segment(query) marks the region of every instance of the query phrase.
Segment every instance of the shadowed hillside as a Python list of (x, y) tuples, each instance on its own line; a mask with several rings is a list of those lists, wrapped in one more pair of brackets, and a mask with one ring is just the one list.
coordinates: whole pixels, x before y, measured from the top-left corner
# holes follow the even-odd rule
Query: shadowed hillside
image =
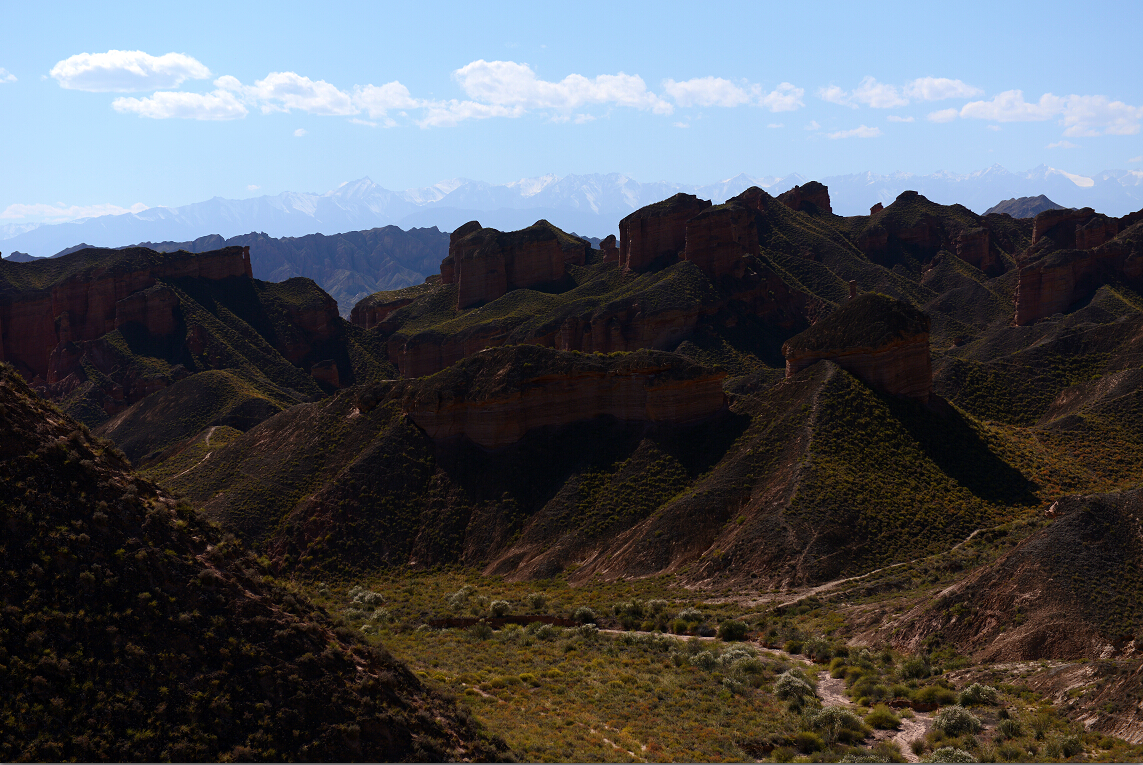
[(271, 579), (260, 561), (230, 535), (201, 521), (192, 510), (132, 473), (109, 442), (93, 439), (82, 426), (37, 397), (8, 365), (0, 365), (0, 528), (0, 551), (7, 563), (0, 572), (0, 718), (0, 756), (5, 760), (418, 760), (445, 758), (504, 758), (507, 752), (479, 734), (470, 718), (430, 690), (385, 651), (365, 645), (354, 631), (338, 625), (304, 596)]

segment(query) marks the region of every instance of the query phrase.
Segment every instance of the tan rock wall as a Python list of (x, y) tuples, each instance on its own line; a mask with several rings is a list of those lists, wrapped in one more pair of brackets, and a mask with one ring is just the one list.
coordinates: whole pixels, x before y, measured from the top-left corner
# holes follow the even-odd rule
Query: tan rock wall
[(841, 349), (787, 357), (786, 377), (791, 377), (807, 367), (822, 360), (832, 361), (872, 386), (890, 394), (928, 400), (932, 389), (932, 372), (928, 333), (925, 333), (878, 348), (863, 348)]

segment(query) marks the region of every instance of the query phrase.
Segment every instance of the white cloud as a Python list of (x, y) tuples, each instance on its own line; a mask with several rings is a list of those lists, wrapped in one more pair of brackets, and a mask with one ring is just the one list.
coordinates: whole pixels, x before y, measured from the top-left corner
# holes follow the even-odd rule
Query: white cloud
[(733, 107), (750, 103), (761, 95), (761, 88), (756, 85), (749, 85), (745, 88), (739, 86), (726, 79), (708, 76), (680, 82), (668, 79), (663, 82), (663, 90), (681, 107), (710, 107), (714, 106), (725, 107)]
[(46, 204), (11, 204), (0, 213), (0, 219), (11, 220), (34, 220), (45, 223), (57, 223), (80, 219), (105, 215), (116, 215), (142, 212), (149, 207), (139, 202), (127, 208), (112, 204), (104, 204), (81, 206), (58, 203), (54, 205)]
[(425, 103), (425, 116), (416, 123), (422, 128), (454, 126), (460, 122), (469, 119), (486, 119), (496, 117), (517, 118), (526, 113), (526, 109), (522, 106), (510, 107), (478, 103), (473, 101), (459, 101), (454, 99), (447, 101), (433, 101)]
[(1131, 106), (1121, 101), (1113, 101), (1102, 95), (1072, 95), (1061, 97), (1048, 93), (1043, 95), (1038, 102), (1026, 102), (1021, 90), (1010, 90), (999, 94), (989, 101), (969, 102), (960, 111), (960, 117), (986, 119), (998, 122), (1044, 121), (1058, 117), (1065, 128), (1064, 135), (1070, 137), (1108, 135), (1132, 135), (1139, 132), (1143, 121), (1143, 107)]
[(1057, 142), (1051, 143), (1045, 147), (1051, 149), (1054, 148), (1077, 148), (1077, 145), (1066, 140), (1062, 140)]
[(248, 191), (256, 191), (261, 189), (260, 185), (251, 184), (246, 187)]
[(353, 102), (361, 109), (367, 112), (372, 119), (380, 119), (385, 118), (388, 111), (398, 111), (418, 108), (424, 104), (421, 100), (413, 99), (406, 86), (397, 81), (393, 81), (380, 86), (368, 85), (354, 89)]
[(17, 81), (16, 76), (12, 74), (2, 67), (0, 67), (0, 84), (13, 82)]
[(829, 139), (839, 139), (855, 137), (860, 138), (874, 138), (882, 135), (880, 128), (862, 125), (857, 128), (849, 130), (836, 132), (828, 134)]
[(690, 124), (683, 122), (675, 122), (671, 124), (677, 128), (689, 128)]
[(1131, 163), (1136, 163), (1143, 162), (1143, 155), (1129, 159), (1128, 162)]
[[(361, 125), (371, 127), (377, 127), (379, 123), (358, 118), (352, 118), (348, 121), (352, 124)], [(385, 118), (385, 127), (391, 127), (397, 123), (389, 118)]]
[(910, 116), (904, 117), (897, 115), (889, 115), (886, 120), (890, 122), (903, 123), (910, 123), (914, 122), (914, 117)]
[(1001, 127), (998, 125), (987, 125), (989, 126), (985, 126), (990, 130), (997, 132), (1001, 131)]
[(846, 91), (835, 85), (824, 88), (819, 88), (818, 93), (819, 97), (825, 101), (841, 105), (848, 105), (853, 108), (857, 108), (856, 104), (850, 103), (849, 97)]
[(316, 115), (333, 116), (347, 116), (359, 113), (350, 95), (324, 80), (315, 81), (293, 72), (272, 72), (251, 86), (246, 86), (232, 76), (223, 76), (214, 82), (217, 87), (235, 93), (244, 100), (258, 105), (263, 113), (288, 112), (295, 109)]
[(946, 123), (955, 120), (958, 115), (958, 110), (955, 108), (950, 108), (932, 112), (927, 115), (927, 119), (932, 122), (939, 123)]
[(307, 131), (303, 128), (298, 128), (293, 132), (293, 136), (299, 138), (303, 137), (307, 135)]
[(982, 94), (983, 91), (978, 88), (971, 86), (958, 79), (926, 77), (912, 80), (904, 86), (904, 93), (907, 97), (919, 100), (931, 101), (952, 98), (968, 98)]
[(48, 73), (64, 88), (92, 92), (131, 92), (157, 90), (177, 87), (189, 79), (204, 79), (210, 76), (210, 70), (197, 60), (184, 54), (170, 53), (156, 57), (141, 51), (110, 50), (105, 53), (81, 53), (58, 62)]
[(804, 90), (786, 82), (781, 83), (772, 92), (764, 93), (760, 85), (752, 84), (738, 85), (726, 79), (707, 76), (680, 82), (669, 79), (663, 82), (664, 91), (681, 107), (734, 107), (747, 104), (752, 104), (767, 108), (772, 112), (793, 111), (803, 106)]
[(574, 120), (575, 124), (584, 124), (591, 121), (593, 121), (597, 118), (593, 115), (585, 113), (575, 114)]
[(246, 108), (233, 93), (221, 89), (205, 94), (182, 92), (160, 91), (147, 98), (121, 97), (112, 101), (112, 108), (122, 113), (134, 113), (140, 116), (155, 119), (190, 119), (216, 121), (244, 118), (248, 112)]
[(811, 122), (804, 126), (804, 130), (811, 131), (819, 130), (821, 126), (816, 120), (811, 120)]
[(1021, 90), (1009, 90), (995, 96), (992, 100), (971, 102), (962, 107), (959, 113), (961, 117), (991, 120), (996, 122), (1039, 121), (1050, 119), (1062, 110), (1064, 100), (1049, 93), (1042, 96), (1039, 102), (1030, 103), (1025, 101)]
[(805, 91), (788, 82), (784, 82), (779, 84), (775, 90), (763, 96), (760, 103), (772, 112), (793, 111), (804, 106), (803, 98)]
[(892, 108), (907, 105), (909, 100), (903, 97), (896, 86), (877, 82), (872, 76), (866, 76), (850, 96), (851, 99), (874, 108)]
[(1131, 135), (1140, 132), (1140, 124), (1143, 120), (1143, 107), (1132, 107), (1121, 101), (1113, 101), (1102, 95), (1089, 96), (1069, 95), (1063, 110), (1063, 124), (1067, 127), (1063, 134), (1070, 137), (1083, 136), (1094, 136), (1102, 134), (1121, 135)]
[[(453, 76), (468, 96), (485, 105), (503, 110), (505, 114), (515, 116), (518, 110), (539, 109), (553, 109), (574, 110), (590, 104), (607, 104), (649, 110), (657, 114), (670, 114), (674, 110), (672, 105), (648, 90), (640, 76), (621, 73), (614, 75), (600, 75), (592, 79), (573, 73), (556, 83), (539, 79), (529, 65), (508, 61), (487, 61), (480, 59), (454, 71)], [(480, 110), (465, 107), (461, 112), (479, 113)]]

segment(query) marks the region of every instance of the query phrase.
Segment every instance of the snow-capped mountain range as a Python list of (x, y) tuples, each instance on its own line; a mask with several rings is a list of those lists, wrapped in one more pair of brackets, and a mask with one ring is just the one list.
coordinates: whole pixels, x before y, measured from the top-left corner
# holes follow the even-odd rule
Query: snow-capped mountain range
[[(503, 230), (519, 229), (544, 218), (565, 230), (599, 238), (617, 232), (618, 220), (634, 210), (682, 191), (720, 203), (755, 184), (775, 195), (811, 179), (798, 174), (776, 177), (752, 177), (745, 174), (703, 186), (666, 182), (642, 183), (619, 173), (528, 178), (504, 185), (461, 179), (449, 180), (427, 187), (396, 192), (384, 188), (365, 177), (324, 193), (287, 192), (241, 200), (216, 198), (179, 207), (153, 207), (137, 213), (101, 216), (28, 229), (28, 224), (11, 224), (0, 229), (0, 249), (46, 257), (81, 242), (99, 246), (119, 246), (146, 241), (188, 241), (211, 233), (227, 237), (258, 231), (275, 237), (338, 233), (394, 224), (404, 229), (435, 226), (447, 232), (472, 219)], [(942, 204), (960, 203), (979, 213), (1005, 199), (1043, 194), (1064, 207), (1090, 207), (1116, 217), (1143, 207), (1143, 171), (1109, 170), (1089, 178), (1045, 166), (1017, 174), (997, 165), (981, 171), (962, 175), (940, 172), (928, 175), (906, 173), (841, 175), (818, 179), (829, 187), (834, 212), (843, 215), (865, 214), (874, 203), (890, 204), (903, 190), (914, 190)]]

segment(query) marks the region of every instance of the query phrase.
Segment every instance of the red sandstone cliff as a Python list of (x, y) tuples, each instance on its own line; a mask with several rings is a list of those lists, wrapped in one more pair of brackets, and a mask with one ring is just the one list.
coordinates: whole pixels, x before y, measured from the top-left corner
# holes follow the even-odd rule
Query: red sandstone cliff
[(451, 235), (449, 254), (442, 263), (441, 272), (442, 282), (458, 284), (458, 309), (473, 307), (496, 299), (511, 290), (531, 287), (558, 281), (565, 277), (565, 264), (584, 265), (591, 244), (570, 236), (543, 219), (529, 228), (513, 232), (502, 232), (489, 228), (483, 228), (475, 221), (466, 224)]
[(216, 280), (236, 276), (252, 277), (248, 248), (233, 247), (197, 255), (183, 252), (164, 255), (139, 248), (121, 251), (86, 249), (59, 258), (28, 263), (0, 263), (0, 361), (12, 362), (28, 379), (47, 378), (51, 353), (60, 343), (94, 341), (128, 322), (139, 321), (155, 336), (170, 333), (178, 300), (168, 289), (151, 290), (160, 278), (193, 277)]
[(684, 259), (693, 262), (714, 279), (727, 274), (742, 278), (745, 268), (744, 257), (758, 254), (759, 243), (754, 210), (734, 199), (726, 204), (707, 209), (687, 221)]
[(641, 271), (661, 256), (676, 257), (685, 250), (686, 242), (686, 225), (689, 220), (713, 205), (709, 200), (700, 200), (696, 196), (680, 193), (664, 201), (643, 207), (620, 220), (620, 267), (626, 271)]
[(812, 214), (819, 212), (832, 213), (832, 208), (827, 186), (816, 181), (812, 181), (793, 188), (779, 195), (777, 199), (784, 204), (794, 210)]
[(883, 295), (869, 293), (853, 298), (809, 329), (788, 341), (782, 348), (787, 361), (786, 378), (822, 360), (832, 361), (872, 386), (892, 395), (900, 395), (928, 401), (932, 388), (932, 374), (929, 344), (929, 318), (910, 304)]
[(644, 351), (619, 359), (593, 355), (576, 355), (527, 345), (489, 350), (432, 377), (400, 385), (390, 395), (400, 401), (413, 422), (435, 440), (465, 437), (485, 448), (496, 449), (517, 442), (530, 430), (609, 416), (625, 421), (681, 425), (696, 423), (720, 413), (727, 406), (721, 383), (726, 373), (709, 371), (675, 354)]
[(1020, 257), (1022, 264), (1017, 287), (1014, 322), (1018, 325), (1026, 325), (1063, 311), (1110, 280), (1121, 278), (1138, 283), (1143, 277), (1143, 221), (1143, 210), (1118, 219), (1097, 214), (1088, 207), (1081, 210), (1051, 210), (1040, 213), (1035, 220), (1032, 245)]

